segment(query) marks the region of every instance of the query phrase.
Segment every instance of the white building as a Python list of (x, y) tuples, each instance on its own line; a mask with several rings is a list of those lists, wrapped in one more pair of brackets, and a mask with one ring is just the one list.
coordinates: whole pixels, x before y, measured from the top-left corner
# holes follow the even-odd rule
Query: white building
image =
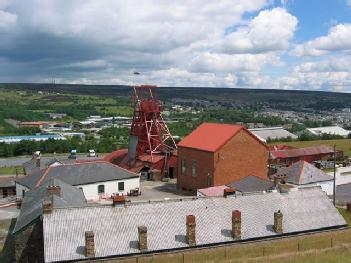
[(345, 137), (346, 137), (350, 134), (350, 130), (346, 130), (338, 126), (329, 126), (327, 127), (307, 128), (306, 130), (312, 134), (315, 135), (329, 134), (334, 135), (339, 135)]
[(17, 198), (23, 198), (25, 192), (33, 189), (41, 185), (48, 180), (55, 178), (78, 188), (82, 189), (87, 200), (95, 200), (107, 198), (117, 194), (121, 195), (126, 195), (133, 190), (140, 189), (140, 180), (139, 175), (107, 162), (101, 161), (97, 161), (95, 162), (89, 162), (57, 165), (53, 165), (16, 181), (16, 192)]
[(297, 139), (298, 137), (297, 135), (293, 134), (286, 130), (282, 127), (269, 127), (265, 128), (257, 128), (249, 129), (252, 133), (256, 135), (261, 141), (265, 142), (269, 139), (275, 140), (278, 139), (282, 139), (286, 138)]

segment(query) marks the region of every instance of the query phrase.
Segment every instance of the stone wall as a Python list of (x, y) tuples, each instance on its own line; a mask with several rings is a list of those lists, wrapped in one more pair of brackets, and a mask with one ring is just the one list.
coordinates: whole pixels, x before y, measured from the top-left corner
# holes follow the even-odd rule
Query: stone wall
[(44, 262), (43, 241), (43, 228), (41, 219), (36, 221), (36, 222), (28, 226), (21, 231), (15, 234), (14, 239), (15, 237), (15, 259), (14, 257), (15, 262)]

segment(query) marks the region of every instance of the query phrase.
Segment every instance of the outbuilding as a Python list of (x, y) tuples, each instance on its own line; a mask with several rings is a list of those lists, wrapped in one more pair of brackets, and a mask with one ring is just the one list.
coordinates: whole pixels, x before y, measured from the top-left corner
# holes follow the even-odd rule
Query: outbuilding
[(243, 126), (226, 124), (210, 123), (203, 123), (189, 135), (182, 140), (178, 145), (178, 173), (177, 180), (178, 188), (189, 190), (193, 190), (210, 187), (224, 185), (253, 174), (263, 179), (267, 179), (267, 170), (268, 152), (266, 144), (259, 139)]
[(140, 179), (138, 175), (115, 165), (104, 161), (96, 161), (94, 162), (89, 162), (69, 164), (65, 164), (54, 166), (49, 166), (48, 168), (44, 169), (16, 181), (16, 192), (17, 198), (23, 198), (26, 192), (40, 186), (49, 179), (55, 178), (83, 190), (86, 200), (96, 200), (102, 198), (107, 198), (113, 195), (126, 195), (132, 191), (140, 189)]

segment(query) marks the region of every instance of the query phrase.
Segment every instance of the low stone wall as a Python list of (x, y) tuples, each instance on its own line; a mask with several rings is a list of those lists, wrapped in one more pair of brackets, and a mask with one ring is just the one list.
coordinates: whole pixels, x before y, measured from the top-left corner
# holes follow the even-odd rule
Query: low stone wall
[(23, 230), (15, 234), (14, 238), (15, 240), (15, 250), (14, 257), (15, 262), (44, 262), (43, 243), (43, 228), (41, 219), (37, 221), (31, 225), (30, 225)]

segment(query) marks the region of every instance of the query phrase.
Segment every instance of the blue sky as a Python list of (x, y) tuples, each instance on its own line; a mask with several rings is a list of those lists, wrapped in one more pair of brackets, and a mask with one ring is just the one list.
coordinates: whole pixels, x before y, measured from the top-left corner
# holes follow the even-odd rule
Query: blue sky
[[(199, 0), (188, 1), (184, 0), (171, 1), (157, 0), (25, 0), (0, 0), (0, 82), (51, 82), (53, 78), (58, 83), (111, 84), (129, 84), (136, 83), (155, 84), (161, 86), (203, 86), (212, 87), (323, 90), (343, 92), (351, 92), (351, 0), (254, 0), (250, 1), (230, 0), (211, 1)], [(142, 72), (137, 78), (131, 74), (134, 70)]]

